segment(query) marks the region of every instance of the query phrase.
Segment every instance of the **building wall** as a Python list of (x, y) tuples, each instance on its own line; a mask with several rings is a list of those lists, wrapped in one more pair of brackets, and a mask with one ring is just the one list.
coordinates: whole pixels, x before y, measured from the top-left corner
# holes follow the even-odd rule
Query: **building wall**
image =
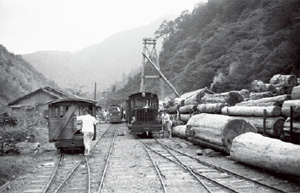
[(48, 110), (48, 107), (47, 102), (51, 100), (56, 99), (55, 97), (48, 94), (42, 91), (38, 92), (19, 101), (18, 104), (11, 106), (11, 115), (16, 117), (18, 121), (19, 126), (24, 128), (25, 129), (29, 127), (31, 125), (38, 125), (38, 126), (46, 124), (46, 122), (44, 118), (44, 110)]

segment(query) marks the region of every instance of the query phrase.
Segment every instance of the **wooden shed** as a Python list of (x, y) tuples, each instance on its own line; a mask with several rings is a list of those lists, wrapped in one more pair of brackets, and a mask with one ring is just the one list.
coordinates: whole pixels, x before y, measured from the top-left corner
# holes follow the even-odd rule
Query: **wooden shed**
[(71, 96), (68, 94), (53, 88), (49, 87), (43, 87), (32, 92), (17, 99), (13, 101), (8, 104), (10, 106), (11, 110), (11, 115), (17, 117), (19, 126), (26, 128), (31, 125), (36, 124), (43, 124), (43, 123), (42, 119), (44, 114), (44, 110), (48, 110), (48, 106), (47, 102), (51, 100), (63, 98)]

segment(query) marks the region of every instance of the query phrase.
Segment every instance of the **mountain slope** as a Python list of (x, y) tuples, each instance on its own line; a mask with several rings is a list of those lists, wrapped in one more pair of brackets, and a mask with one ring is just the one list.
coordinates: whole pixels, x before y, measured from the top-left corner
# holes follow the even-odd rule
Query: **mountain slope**
[(11, 101), (40, 88), (40, 87), (49, 86), (56, 87), (54, 82), (47, 79), (39, 72), (32, 66), (27, 62), (20, 56), (17, 56), (7, 51), (4, 46), (0, 45), (0, 112), (3, 112), (3, 108)]
[[(205, 87), (211, 88), (216, 92), (223, 92), (232, 90), (249, 89), (252, 81), (256, 79), (268, 82), (273, 75), (278, 74), (293, 74), (300, 78), (300, 40), (299, 36), (300, 32), (300, 1), (294, 0), (287, 1), (283, 0), (210, 0), (205, 4), (199, 4), (191, 13), (185, 12), (175, 19), (164, 23), (157, 31), (156, 36), (164, 38), (162, 50), (160, 53), (160, 66), (163, 73), (177, 90), (180, 94)], [(132, 91), (132, 85), (127, 84), (115, 94), (119, 96), (129, 96), (128, 90)], [(159, 93), (160, 90), (157, 84), (147, 83), (146, 87), (148, 91)], [(165, 83), (166, 95), (172, 98), (174, 94)], [(140, 84), (139, 75), (131, 78), (130, 83), (134, 82)]]
[[(89, 92), (93, 91), (92, 83), (97, 82), (99, 86), (98, 90), (103, 90), (117, 81), (121, 81), (124, 74), (128, 74), (132, 69), (141, 64), (142, 58), (142, 39), (145, 37), (152, 37), (156, 29), (157, 29), (164, 18), (161, 18), (156, 21), (148, 25), (118, 33), (108, 38), (99, 44), (96, 44), (78, 51), (74, 52), (40, 51), (35, 53), (23, 55), (23, 58), (32, 64), (35, 68), (39, 70), (47, 77), (56, 81), (61, 87), (71, 87), (75, 84), (81, 85), (85, 85), (85, 91)], [(161, 47), (158, 43), (157, 48)]]
[(165, 40), (162, 51), (160, 55), (160, 64), (163, 71), (170, 80), (178, 89), (182, 93), (212, 85), (215, 91), (225, 91), (245, 88), (249, 90), (252, 80), (258, 79), (267, 82), (274, 75), (279, 73), (284, 74), (294, 74), (299, 77), (300, 73), (299, 58), (300, 50), (299, 46), (300, 42), (299, 36), (300, 28), (300, 23), (296, 21), (300, 14), (299, 8), (300, 2), (295, 0), (287, 1), (280, 0), (276, 1), (268, 0), (211, 0), (206, 4), (195, 8), (192, 13), (183, 14), (175, 20), (173, 27), (171, 32)]

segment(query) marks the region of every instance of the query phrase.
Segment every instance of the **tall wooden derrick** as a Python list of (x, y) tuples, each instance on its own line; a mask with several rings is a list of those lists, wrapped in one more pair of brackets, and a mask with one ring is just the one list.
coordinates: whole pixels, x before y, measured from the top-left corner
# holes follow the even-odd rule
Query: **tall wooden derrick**
[[(163, 100), (164, 98), (165, 93), (164, 88), (164, 81), (166, 82), (169, 87), (170, 87), (177, 97), (179, 97), (179, 95), (175, 88), (172, 85), (162, 73), (160, 69), (159, 61), (156, 49), (156, 39), (150, 38), (143, 38), (143, 43), (144, 45), (142, 55), (143, 55), (142, 64), (143, 68), (142, 69), (141, 77), (140, 92), (145, 92), (145, 80), (148, 79), (158, 79), (160, 95), (160, 100)], [(149, 72), (149, 71), (145, 69), (147, 69), (148, 66), (153, 72), (151, 76)]]

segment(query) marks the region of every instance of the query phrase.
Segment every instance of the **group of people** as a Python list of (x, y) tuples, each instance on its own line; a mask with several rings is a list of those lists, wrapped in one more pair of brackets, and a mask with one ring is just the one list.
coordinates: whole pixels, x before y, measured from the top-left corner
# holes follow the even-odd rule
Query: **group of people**
[[(84, 109), (83, 111), (83, 115), (79, 116), (77, 116), (77, 121), (80, 121), (82, 125), (81, 130), (81, 131), (83, 134), (83, 138), (85, 150), (85, 155), (89, 155), (91, 150), (91, 142), (96, 139), (96, 128), (97, 122), (96, 118), (91, 115), (92, 114), (91, 110), (87, 109)], [(161, 111), (161, 115), (160, 116), (162, 124), (162, 129), (164, 132), (164, 137), (171, 138), (172, 136), (172, 132), (171, 130), (172, 126), (172, 122), (169, 114), (164, 110), (165, 111)]]

